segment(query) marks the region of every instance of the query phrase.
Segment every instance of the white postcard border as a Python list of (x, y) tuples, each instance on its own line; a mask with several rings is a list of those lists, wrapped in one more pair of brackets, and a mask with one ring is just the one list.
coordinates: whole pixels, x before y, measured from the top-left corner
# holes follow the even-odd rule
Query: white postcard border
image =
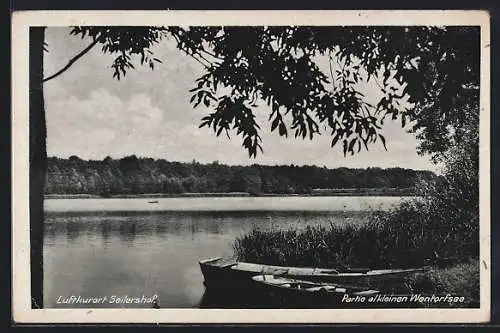
[[(459, 323), (486, 322), (490, 320), (491, 259), (490, 254), (490, 88), (490, 19), (488, 11), (425, 10), (369, 11), (166, 11), (29, 11), (13, 13), (12, 22), (12, 177), (12, 288), (13, 320), (18, 323), (239, 323)], [(28, 90), (29, 74), (28, 51), (30, 26), (69, 26), (74, 25), (284, 25), (432, 25), (436, 26), (455, 25), (481, 25), (480, 161), (480, 309), (358, 309), (354, 310), (338, 309), (331, 310), (319, 309), (310, 310), (258, 309), (239, 310), (217, 309), (31, 309), (30, 293), (29, 202), (29, 173), (28, 162), (29, 140), (28, 122), (29, 106)]]

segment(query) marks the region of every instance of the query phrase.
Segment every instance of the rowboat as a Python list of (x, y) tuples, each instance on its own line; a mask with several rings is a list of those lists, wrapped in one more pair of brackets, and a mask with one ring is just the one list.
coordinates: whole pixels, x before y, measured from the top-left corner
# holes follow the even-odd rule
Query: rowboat
[(348, 298), (350, 301), (355, 300), (361, 303), (366, 302), (368, 298), (380, 293), (378, 290), (367, 289), (362, 287), (347, 286), (328, 283), (321, 283), (291, 279), (272, 275), (263, 274), (252, 277), (253, 282), (258, 290), (277, 301), (283, 304), (289, 305), (312, 306), (339, 305)]
[(204, 282), (207, 287), (224, 287), (233, 286), (240, 287), (248, 286), (253, 277), (257, 275), (272, 275), (292, 279), (314, 282), (330, 283), (361, 286), (377, 289), (387, 285), (401, 280), (410, 275), (415, 273), (424, 272), (427, 268), (393, 269), (382, 269), (378, 270), (364, 269), (352, 269), (344, 270), (321, 268), (276, 266), (227, 260), (219, 257), (199, 261), (199, 264), (204, 278)]

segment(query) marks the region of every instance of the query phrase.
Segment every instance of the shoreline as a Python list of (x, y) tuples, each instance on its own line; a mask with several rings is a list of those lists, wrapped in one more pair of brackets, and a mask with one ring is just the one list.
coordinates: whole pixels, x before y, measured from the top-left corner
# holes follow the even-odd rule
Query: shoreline
[(269, 193), (257, 194), (253, 194), (246, 192), (203, 193), (183, 193), (177, 194), (159, 193), (137, 194), (95, 195), (97, 194), (45, 194), (44, 199), (116, 199), (139, 198), (149, 199), (164, 198), (192, 198), (215, 197), (329, 197), (333, 196), (340, 197), (378, 196), (383, 196), (392, 197), (397, 196), (404, 197), (415, 196), (416, 194), (409, 189), (389, 190), (376, 189), (370, 190), (347, 189), (345, 190), (319, 191), (314, 193), (294, 194)]

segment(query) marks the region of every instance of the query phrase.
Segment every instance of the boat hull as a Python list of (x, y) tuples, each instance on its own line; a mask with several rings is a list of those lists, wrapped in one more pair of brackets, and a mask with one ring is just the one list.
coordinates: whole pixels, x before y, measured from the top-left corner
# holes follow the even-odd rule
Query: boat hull
[(256, 287), (263, 295), (269, 297), (275, 303), (286, 305), (288, 307), (309, 307), (318, 308), (327, 307), (325, 308), (345, 307), (345, 296), (351, 299), (357, 299), (358, 306), (364, 307), (369, 298), (379, 293), (377, 290), (370, 290), (360, 287), (351, 287), (334, 284), (317, 283), (272, 276), (273, 275), (257, 275), (252, 278)]
[(259, 274), (253, 272), (242, 270), (231, 270), (229, 266), (217, 266), (210, 262), (205, 263), (200, 261), (200, 266), (204, 279), (204, 283), (207, 288), (243, 288), (253, 286), (252, 277)]
[(252, 277), (259, 275), (268, 274), (298, 280), (325, 283), (332, 283), (350, 286), (357, 286), (386, 291), (402, 281), (406, 277), (413, 274), (426, 271), (424, 268), (410, 269), (376, 270), (372, 270), (365, 272), (351, 272), (339, 273), (334, 270), (317, 268), (305, 268), (263, 265), (250, 263), (225, 261), (221, 258), (214, 258), (212, 259), (200, 261), (200, 267), (203, 274), (206, 287), (221, 287), (225, 288), (232, 287), (246, 287), (253, 286)]

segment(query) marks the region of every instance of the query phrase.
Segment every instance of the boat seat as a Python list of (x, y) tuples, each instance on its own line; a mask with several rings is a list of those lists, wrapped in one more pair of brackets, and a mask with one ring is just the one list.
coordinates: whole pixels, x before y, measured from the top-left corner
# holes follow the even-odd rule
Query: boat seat
[(334, 269), (329, 269), (331, 270), (319, 270), (318, 272), (322, 274), (337, 274), (340, 272)]
[(271, 274), (275, 276), (281, 276), (286, 274), (290, 271), (287, 269), (264, 269), (263, 268), (262, 273), (269, 274)]
[(335, 286), (330, 286), (327, 285), (323, 286), (318, 286), (314, 287), (306, 288), (306, 290), (311, 291), (336, 291), (337, 287)]
[(364, 274), (371, 270), (368, 268), (348, 268), (346, 269), (339, 269), (338, 272), (341, 273), (362, 273)]
[(237, 262), (231, 262), (233, 263), (229, 263), (219, 266), (221, 268), (230, 268), (238, 264)]

